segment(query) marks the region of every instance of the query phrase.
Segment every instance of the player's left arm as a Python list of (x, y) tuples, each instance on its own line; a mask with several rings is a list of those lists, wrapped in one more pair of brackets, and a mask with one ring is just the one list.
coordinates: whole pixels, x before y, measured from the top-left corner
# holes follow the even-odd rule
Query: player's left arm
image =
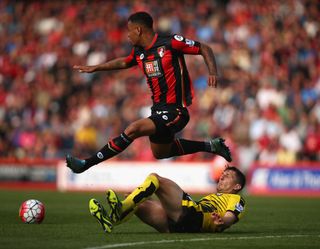
[(208, 68), (209, 74), (208, 81), (208, 85), (212, 87), (217, 87), (217, 79), (218, 75), (216, 62), (214, 54), (211, 48), (206, 44), (191, 40), (179, 35), (174, 35), (171, 41), (171, 44), (172, 48), (185, 54), (202, 55), (206, 64)]
[(208, 86), (215, 87), (217, 87), (218, 80), (217, 77), (218, 77), (217, 68), (215, 57), (213, 52), (211, 48), (207, 45), (203, 43), (201, 43), (200, 46), (200, 53), (203, 57), (206, 64), (208, 68), (209, 72), (208, 82)]
[(237, 222), (238, 219), (234, 213), (230, 211), (227, 211), (223, 217), (220, 216), (215, 212), (212, 213), (211, 217), (215, 226), (215, 231), (213, 232), (222, 232), (226, 229), (230, 227), (232, 225)]

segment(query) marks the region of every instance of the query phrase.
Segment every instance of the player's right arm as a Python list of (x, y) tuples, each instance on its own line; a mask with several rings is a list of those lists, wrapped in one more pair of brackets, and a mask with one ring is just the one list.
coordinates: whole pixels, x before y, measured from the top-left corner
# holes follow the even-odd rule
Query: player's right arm
[(120, 57), (122, 58), (117, 58), (101, 64), (90, 66), (76, 65), (73, 67), (76, 71), (77, 70), (82, 73), (90, 73), (100, 71), (105, 71), (121, 69), (125, 69), (131, 67), (130, 63), (127, 62), (126, 57)]
[(133, 48), (129, 56), (125, 57), (120, 57), (106, 62), (98, 65), (89, 66), (75, 65), (73, 68), (78, 71), (82, 73), (90, 73), (100, 71), (108, 71), (113, 70), (124, 69), (129, 68), (137, 64), (134, 54), (134, 48)]

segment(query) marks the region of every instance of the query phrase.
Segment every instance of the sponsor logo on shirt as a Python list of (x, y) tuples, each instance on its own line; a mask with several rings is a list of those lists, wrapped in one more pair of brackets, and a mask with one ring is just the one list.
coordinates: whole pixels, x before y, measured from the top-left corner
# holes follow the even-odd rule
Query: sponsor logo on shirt
[(155, 60), (151, 61), (145, 61), (144, 64), (145, 73), (146, 73), (148, 77), (158, 77), (162, 76), (162, 72), (160, 66), (160, 62), (158, 60)]

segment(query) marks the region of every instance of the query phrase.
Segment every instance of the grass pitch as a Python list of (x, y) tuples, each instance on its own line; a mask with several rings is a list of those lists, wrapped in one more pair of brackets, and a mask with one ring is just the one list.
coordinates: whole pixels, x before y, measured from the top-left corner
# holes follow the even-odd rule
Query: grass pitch
[[(170, 248), (178, 249), (225, 248), (275, 248), (279, 249), (286, 248), (320, 248), (320, 198), (250, 197), (246, 197), (247, 205), (247, 212), (244, 218), (230, 229), (220, 234), (160, 234), (150, 227), (142, 223), (136, 217), (126, 223), (115, 227), (112, 234), (104, 234), (98, 222), (88, 212), (88, 200), (93, 197), (101, 201), (105, 199), (103, 193), (75, 193), (11, 191), (0, 190), (0, 196), (1, 203), (0, 208), (0, 248), (79, 248), (96, 249), (119, 248), (151, 248), (155, 249)], [(46, 206), (46, 217), (42, 224), (23, 224), (18, 217), (18, 208), (23, 201), (31, 198), (41, 200)]]

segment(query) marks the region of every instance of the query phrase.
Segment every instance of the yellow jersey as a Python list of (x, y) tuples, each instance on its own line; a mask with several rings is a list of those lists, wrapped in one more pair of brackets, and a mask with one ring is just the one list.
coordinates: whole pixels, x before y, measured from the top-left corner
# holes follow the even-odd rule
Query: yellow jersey
[(215, 194), (211, 194), (204, 197), (197, 202), (195, 202), (191, 199), (184, 199), (182, 202), (182, 206), (195, 209), (196, 213), (201, 213), (203, 217), (202, 224), (202, 229), (201, 227), (202, 232), (212, 232), (215, 230), (211, 215), (212, 212), (217, 212), (222, 218), (226, 214), (227, 210), (235, 214), (237, 221), (242, 217), (245, 210), (245, 201), (240, 195), (236, 194), (217, 193)]

